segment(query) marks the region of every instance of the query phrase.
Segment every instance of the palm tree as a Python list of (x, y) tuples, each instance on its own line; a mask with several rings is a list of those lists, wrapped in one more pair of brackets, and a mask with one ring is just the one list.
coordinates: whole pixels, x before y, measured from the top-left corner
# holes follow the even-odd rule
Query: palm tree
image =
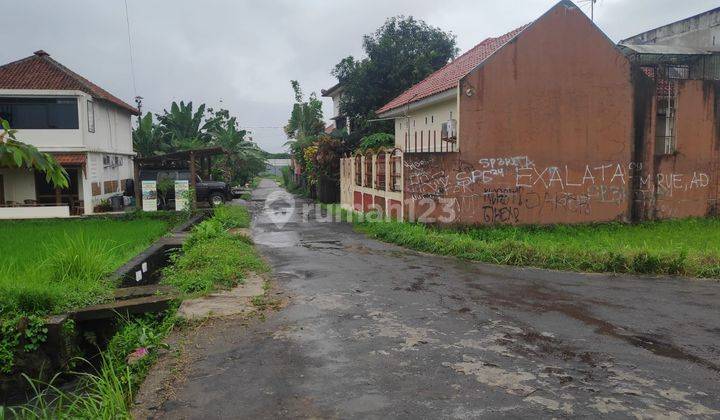
[(215, 114), (209, 131), (212, 137), (212, 144), (219, 146), (226, 150), (229, 154), (219, 158), (218, 162), (223, 174), (226, 179), (240, 182), (247, 181), (244, 178), (250, 168), (260, 170), (265, 167), (265, 159), (261, 151), (256, 144), (246, 138), (248, 132), (239, 128), (235, 117), (230, 118), (228, 110), (220, 110)]

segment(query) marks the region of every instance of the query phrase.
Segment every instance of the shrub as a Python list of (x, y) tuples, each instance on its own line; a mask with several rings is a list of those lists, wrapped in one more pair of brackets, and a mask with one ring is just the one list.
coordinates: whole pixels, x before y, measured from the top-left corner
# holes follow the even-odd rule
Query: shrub
[(385, 133), (376, 133), (362, 138), (358, 150), (363, 151), (363, 152), (369, 149), (376, 150), (382, 147), (390, 148), (394, 146), (395, 140), (394, 135)]

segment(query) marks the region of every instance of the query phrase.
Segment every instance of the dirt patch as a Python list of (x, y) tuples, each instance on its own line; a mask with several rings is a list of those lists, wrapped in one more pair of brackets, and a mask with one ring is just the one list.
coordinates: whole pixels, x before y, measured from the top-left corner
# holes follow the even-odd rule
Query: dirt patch
[(216, 317), (231, 316), (245, 314), (252, 312), (256, 309), (252, 299), (265, 293), (263, 286), (266, 280), (262, 277), (254, 273), (249, 273), (243, 284), (239, 285), (233, 289), (219, 292), (195, 299), (184, 300), (178, 311), (178, 316), (188, 320), (197, 320), (209, 317)]

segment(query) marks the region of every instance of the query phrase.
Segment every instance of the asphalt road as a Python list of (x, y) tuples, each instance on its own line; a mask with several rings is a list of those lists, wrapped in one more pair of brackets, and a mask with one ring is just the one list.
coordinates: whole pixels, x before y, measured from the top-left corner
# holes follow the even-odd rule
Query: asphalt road
[[(243, 324), (231, 320), (205, 329), (198, 345), (204, 355), (187, 368), (187, 380), (158, 414), (170, 418), (238, 418), (297, 417), (343, 418), (447, 418), (556, 416), (655, 417), (720, 417), (720, 283), (685, 279), (576, 274), (465, 263), (454, 259), (425, 255), (372, 240), (354, 232), (348, 224), (301, 220), (304, 200), (277, 201), (269, 206), (263, 200), (280, 189), (265, 179), (253, 194), (256, 211), (253, 229), (256, 244), (271, 264), (278, 289), (289, 296), (288, 305), (265, 320)], [(279, 228), (272, 220), (289, 216), (288, 223)]]

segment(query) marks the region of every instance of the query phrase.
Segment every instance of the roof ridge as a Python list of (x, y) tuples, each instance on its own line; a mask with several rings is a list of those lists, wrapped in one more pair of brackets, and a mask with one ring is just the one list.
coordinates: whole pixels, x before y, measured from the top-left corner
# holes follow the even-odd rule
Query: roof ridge
[(94, 98), (99, 100), (106, 101), (131, 113), (137, 115), (139, 111), (134, 107), (128, 104), (108, 91), (54, 59), (41, 50), (32, 55), (0, 66), (0, 70), (12, 71), (13, 66), (21, 66), (26, 62), (32, 62), (43, 63), (51, 69), (61, 72), (64, 76), (68, 78), (69, 85), (61, 90), (82, 90)]
[(2, 69), (9, 66), (14, 65), (21, 63), (25, 61), (28, 61), (32, 59), (38, 57), (34, 54), (17, 60), (1, 65), (0, 64), (0, 69)]

